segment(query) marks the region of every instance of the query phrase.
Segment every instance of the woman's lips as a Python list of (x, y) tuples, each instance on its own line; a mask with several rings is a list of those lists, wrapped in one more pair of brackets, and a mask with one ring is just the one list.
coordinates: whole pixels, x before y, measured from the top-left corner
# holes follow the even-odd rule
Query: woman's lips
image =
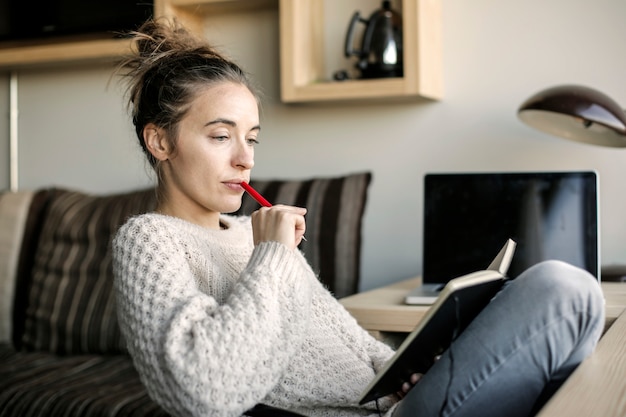
[(241, 185), (242, 180), (235, 180), (233, 181), (228, 181), (224, 182), (224, 186), (225, 185), (229, 188), (236, 191), (244, 191), (243, 187)]

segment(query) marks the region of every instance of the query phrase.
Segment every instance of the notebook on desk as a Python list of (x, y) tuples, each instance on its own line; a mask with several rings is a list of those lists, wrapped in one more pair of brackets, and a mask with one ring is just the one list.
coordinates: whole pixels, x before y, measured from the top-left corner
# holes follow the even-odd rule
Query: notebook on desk
[(562, 260), (587, 270), (599, 279), (599, 233), (598, 180), (597, 173), (592, 171), (549, 171), (547, 172), (431, 173), (424, 176), (423, 250), (422, 284), (405, 296), (406, 304), (432, 304), (445, 284), (453, 278), (484, 268), (503, 241), (510, 237), (517, 242), (517, 249), (508, 274), (512, 279), (529, 267), (543, 260), (552, 259)]

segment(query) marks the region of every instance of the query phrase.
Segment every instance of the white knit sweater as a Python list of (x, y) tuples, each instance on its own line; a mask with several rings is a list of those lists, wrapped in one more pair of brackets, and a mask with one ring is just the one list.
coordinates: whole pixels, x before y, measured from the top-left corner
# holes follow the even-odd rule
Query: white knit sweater
[[(221, 216), (227, 230), (210, 230), (179, 219), (157, 214), (145, 214), (131, 219), (118, 231), (113, 243), (115, 285), (120, 325), (135, 365), (150, 396), (171, 414), (182, 416), (238, 416), (259, 402), (292, 410), (308, 416), (378, 416), (373, 403), (364, 407), (357, 404), (358, 396), (393, 352), (389, 347), (371, 337), (319, 282), (302, 254), (274, 241), (253, 246), (250, 217)], [(378, 404), (390, 416), (392, 399), (386, 398)]]

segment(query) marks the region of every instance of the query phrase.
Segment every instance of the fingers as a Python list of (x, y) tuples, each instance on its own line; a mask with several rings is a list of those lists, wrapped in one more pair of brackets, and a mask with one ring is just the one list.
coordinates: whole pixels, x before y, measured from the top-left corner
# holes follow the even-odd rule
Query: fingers
[(263, 207), (252, 214), (252, 221), (254, 240), (255, 245), (267, 241), (277, 241), (282, 243), (291, 248), (296, 248), (302, 240), (306, 229), (306, 223), (304, 217), (307, 211), (305, 208), (282, 205), (277, 205), (270, 207)]
[(409, 382), (404, 382), (401, 387), (401, 391), (397, 393), (402, 398), (419, 382), (423, 375), (419, 373), (415, 373), (410, 376)]
[(410, 380), (412, 385), (414, 385), (418, 383), (421, 378), (422, 378), (423, 374), (418, 373), (414, 373), (413, 375), (412, 373)]
[(402, 386), (402, 392), (406, 394), (412, 387), (412, 385), (410, 383), (406, 382), (404, 382)]

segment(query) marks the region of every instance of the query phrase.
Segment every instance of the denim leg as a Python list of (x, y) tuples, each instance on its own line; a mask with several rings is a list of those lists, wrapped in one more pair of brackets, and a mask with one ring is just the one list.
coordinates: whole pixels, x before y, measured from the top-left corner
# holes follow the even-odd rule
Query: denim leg
[(604, 324), (604, 301), (600, 286), (594, 277), (583, 270), (559, 261), (546, 261), (530, 268), (506, 286), (479, 315), (399, 404), (393, 417), (467, 416), (500, 417), (530, 416), (535, 412), (535, 403), (542, 403), (569, 375), (583, 359), (593, 351), (602, 332)]

